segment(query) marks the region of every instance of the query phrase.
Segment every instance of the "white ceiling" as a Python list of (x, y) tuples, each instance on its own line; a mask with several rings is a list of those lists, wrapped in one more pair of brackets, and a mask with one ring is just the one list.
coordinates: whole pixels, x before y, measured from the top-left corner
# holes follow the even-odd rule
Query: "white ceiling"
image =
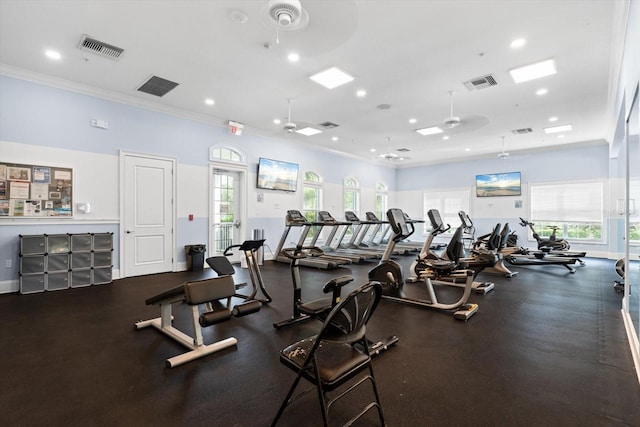
[[(310, 19), (307, 27), (294, 31), (279, 31), (279, 45), (276, 41), (276, 29), (263, 16), (268, 0), (162, 1), (76, 1), (0, 0), (0, 74), (43, 81), (121, 101), (219, 124), (232, 120), (245, 124), (245, 132), (280, 137), (296, 144), (308, 144), (362, 158), (386, 163), (378, 155), (392, 151), (410, 158), (392, 163), (400, 166), (497, 156), (502, 150), (502, 135), (508, 152), (575, 143), (605, 143), (610, 120), (610, 72), (616, 70), (614, 41), (623, 24), (615, 21), (615, 9), (621, 0), (519, 0), (469, 1), (393, 0), (300, 0)], [(508, 70), (549, 58), (555, 58), (558, 74), (515, 85)], [(298, 124), (332, 122), (340, 126), (311, 137), (283, 132), (288, 99), (292, 99), (292, 120)], [(310, 75), (335, 65), (356, 77), (354, 81), (329, 91), (309, 79)], [(76, 48), (83, 34), (126, 50), (117, 62)], [(414, 129), (439, 124), (450, 115), (449, 91), (455, 91), (453, 109), (463, 124), (443, 135), (421, 136)], [(178, 87), (161, 98), (135, 90), (152, 74), (179, 83)], [(462, 82), (491, 73), (499, 85), (469, 92)], [(543, 133), (550, 116), (558, 116), (557, 124), (571, 123), (574, 129), (560, 137)], [(43, 55), (46, 49), (58, 49), (63, 59), (54, 62)], [(526, 38), (524, 48), (512, 49), (509, 43), (516, 38)], [(301, 60), (292, 64), (286, 59), (289, 52), (298, 52)], [(530, 134), (514, 135), (512, 129), (533, 128)], [(237, 21), (238, 10), (249, 19), (244, 24)], [(534, 94), (541, 87), (549, 90), (545, 97)], [(354, 94), (359, 88), (368, 91), (363, 99)], [(204, 105), (205, 97), (216, 100), (213, 106)], [(390, 104), (390, 110), (376, 109), (379, 104)], [(408, 148), (409, 153), (398, 153), (397, 148)], [(274, 118), (280, 118), (283, 124), (273, 124)]]

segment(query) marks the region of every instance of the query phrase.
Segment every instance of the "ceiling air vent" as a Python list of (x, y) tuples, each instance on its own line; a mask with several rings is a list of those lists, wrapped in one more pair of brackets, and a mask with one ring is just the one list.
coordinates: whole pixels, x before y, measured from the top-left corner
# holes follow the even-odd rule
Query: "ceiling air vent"
[(321, 123), (318, 125), (327, 129), (331, 129), (339, 127), (339, 125), (328, 121)]
[(515, 129), (511, 131), (514, 134), (519, 135), (523, 134), (532, 133), (533, 132), (532, 128), (522, 128), (520, 129)]
[(88, 51), (97, 55), (114, 60), (118, 60), (124, 51), (124, 49), (102, 42), (92, 38), (87, 35), (83, 35), (78, 45), (78, 48), (85, 51)]
[(471, 91), (478, 90), (494, 86), (498, 84), (494, 77), (491, 74), (479, 77), (470, 80), (463, 83), (468, 90)]
[(164, 96), (166, 94), (180, 84), (155, 76), (151, 77), (136, 90), (160, 97)]

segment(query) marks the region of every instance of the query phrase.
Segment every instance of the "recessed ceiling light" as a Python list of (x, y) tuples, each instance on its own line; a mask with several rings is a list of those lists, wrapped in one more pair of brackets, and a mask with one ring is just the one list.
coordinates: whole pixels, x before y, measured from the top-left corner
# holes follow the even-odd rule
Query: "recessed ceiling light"
[(549, 134), (554, 133), (564, 132), (573, 130), (572, 129), (572, 125), (570, 124), (564, 124), (566, 125), (561, 125), (557, 126), (544, 128), (545, 133)]
[(364, 90), (361, 89), (356, 92), (356, 96), (361, 98), (366, 96), (367, 92)]
[(214, 105), (214, 103), (215, 103), (213, 99), (207, 98), (209, 99), (205, 99), (204, 103), (210, 106)]
[(50, 59), (55, 60), (60, 60), (61, 58), (61, 54), (57, 51), (49, 49), (45, 51), (45, 55)]
[(417, 119), (414, 118), (410, 118), (409, 121), (410, 124), (413, 124), (417, 122)]
[(447, 135), (445, 135), (441, 138), (444, 140), (448, 140), (449, 138), (449, 136)]
[(370, 151), (371, 152), (373, 153), (377, 151), (375, 148), (371, 148)]
[(471, 149), (467, 147), (466, 149), (465, 147), (465, 152), (467, 152), (471, 151)]
[(276, 124), (281, 124), (281, 120), (277, 118), (273, 120), (273, 123)]
[(558, 73), (555, 66), (555, 62), (552, 58), (548, 60), (542, 61), (534, 64), (510, 70), (510, 73), (515, 83), (519, 83), (528, 81), (551, 75)]
[(232, 10), (229, 14), (229, 18), (234, 22), (242, 24), (248, 22), (248, 15), (244, 12), (240, 10)]
[(310, 76), (310, 79), (330, 89), (334, 88), (354, 80), (354, 78), (348, 74), (342, 71), (336, 67), (332, 67), (326, 70)]
[(295, 131), (297, 132), (296, 133), (302, 134), (306, 136), (310, 136), (322, 133), (322, 131), (311, 127), (306, 127)]
[(511, 48), (519, 48), (525, 45), (526, 41), (526, 40), (522, 38), (518, 38), (518, 39), (513, 40), (510, 45)]
[(555, 122), (559, 119), (557, 118), (559, 117), (553, 116), (549, 118), (548, 121), (551, 122)]
[(294, 52), (288, 54), (287, 59), (291, 62), (298, 62), (300, 58), (299, 54), (298, 54)]
[(340, 139), (336, 136), (334, 136), (330, 139), (333, 141), (334, 141), (334, 142), (339, 140)]
[(442, 133), (443, 131), (442, 129), (436, 126), (432, 126), (432, 127), (417, 129), (416, 132), (422, 135), (430, 135)]
[(545, 95), (549, 92), (548, 91), (546, 88), (542, 88), (536, 91), (536, 95), (541, 96)]
[(559, 135), (558, 134), (558, 138), (565, 138), (565, 135), (563, 134)]

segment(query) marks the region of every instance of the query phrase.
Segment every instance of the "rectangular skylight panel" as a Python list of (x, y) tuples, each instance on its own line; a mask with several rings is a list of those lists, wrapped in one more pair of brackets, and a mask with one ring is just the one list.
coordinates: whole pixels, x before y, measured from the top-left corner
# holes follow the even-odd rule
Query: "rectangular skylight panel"
[(322, 133), (322, 131), (311, 127), (306, 127), (296, 131), (296, 133), (302, 134), (306, 136), (310, 136)]
[(336, 67), (332, 67), (328, 69), (311, 76), (310, 75), (310, 79), (324, 86), (329, 89), (332, 89), (339, 86), (354, 80), (352, 76), (341, 70)]
[(555, 74), (557, 73), (554, 59), (550, 59), (541, 62), (510, 70), (510, 73), (515, 83), (520, 83)]
[(442, 133), (443, 131), (442, 129), (436, 126), (432, 126), (434, 127), (430, 127), (418, 129), (417, 128), (416, 132), (422, 135), (430, 135)]
[(564, 124), (566, 125), (561, 125), (557, 126), (544, 128), (545, 133), (549, 134), (553, 133), (557, 133), (571, 131), (572, 129), (572, 125), (570, 124)]

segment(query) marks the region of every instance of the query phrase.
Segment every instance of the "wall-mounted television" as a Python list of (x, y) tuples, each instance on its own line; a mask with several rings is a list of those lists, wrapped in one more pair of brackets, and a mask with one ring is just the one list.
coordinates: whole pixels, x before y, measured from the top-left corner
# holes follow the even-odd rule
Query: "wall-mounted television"
[(476, 197), (482, 197), (509, 196), (521, 196), (521, 172), (508, 172), (506, 173), (499, 173), (480, 175), (476, 175)]
[(284, 191), (295, 192), (297, 188), (298, 172), (299, 168), (298, 164), (265, 158), (260, 158), (258, 163), (257, 180), (257, 188), (262, 189), (277, 190)]

